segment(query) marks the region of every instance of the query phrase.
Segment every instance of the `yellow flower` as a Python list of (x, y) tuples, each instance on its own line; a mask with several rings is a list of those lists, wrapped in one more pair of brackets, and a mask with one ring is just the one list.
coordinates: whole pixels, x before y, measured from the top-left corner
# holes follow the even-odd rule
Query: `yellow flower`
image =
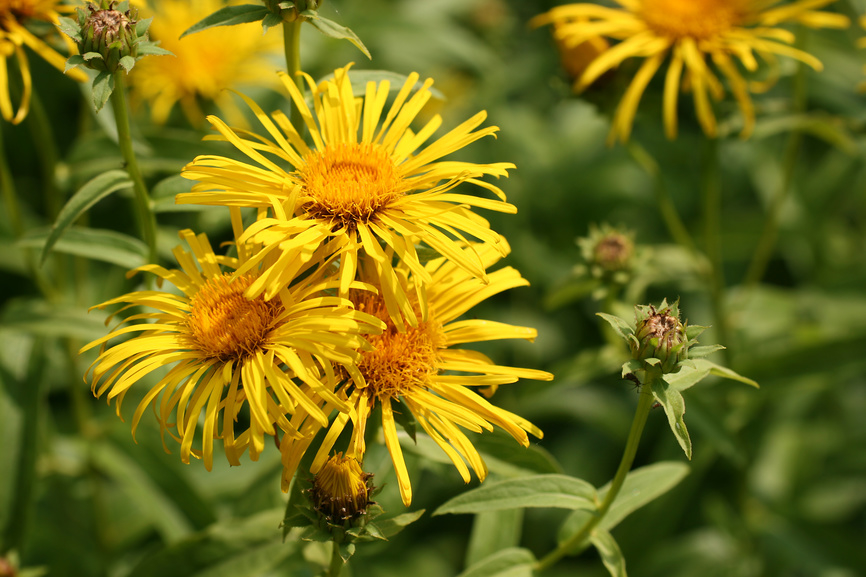
[[(25, 27), (29, 20), (40, 20), (56, 26), (59, 22), (59, 14), (69, 12), (69, 8), (61, 5), (60, 0), (0, 0), (0, 113), (5, 120), (17, 125), (25, 118), (29, 110), (30, 97), (32, 92), (32, 79), (26, 54), (23, 47), (27, 46), (56, 68), (63, 71), (65, 67), (66, 57), (57, 52), (43, 40), (32, 33)], [(23, 82), (23, 90), (17, 113), (14, 109), (9, 89), (9, 73), (7, 61), (14, 53)], [(78, 81), (87, 81), (87, 76), (82, 70), (72, 69), (67, 75)], [(70, 53), (75, 53), (74, 44), (64, 35), (60, 35), (65, 42)]]
[[(419, 322), (391, 264), (394, 254), (424, 281), (431, 279), (416, 254), (416, 243), (422, 242), (477, 277), (486, 278), (481, 260), (473, 250), (460, 250), (465, 235), (496, 245), (502, 239), (471, 206), (509, 213), (517, 212), (498, 187), (480, 179), (485, 175), (506, 176), (511, 163), (480, 164), (441, 159), (483, 137), (496, 133), (497, 127), (478, 128), (487, 116), (482, 111), (438, 139), (426, 144), (443, 122), (437, 114), (415, 133), (409, 127), (431, 96), (432, 79), (418, 85), (418, 74), (411, 73), (386, 111), (390, 82), (367, 82), (364, 97), (354, 97), (347, 67), (336, 70), (333, 78), (316, 86), (307, 76), (312, 92), (313, 112), (291, 80), (283, 74), (283, 82), (301, 113), (314, 145), (310, 147), (302, 140), (283, 113), (277, 111), (269, 117), (250, 99), (243, 97), (273, 140), (246, 132), (238, 133), (216, 117), (208, 118), (222, 136), (250, 158), (255, 165), (219, 156), (199, 156), (182, 171), (185, 178), (198, 181), (191, 193), (178, 196), (178, 202), (272, 209), (274, 217), (261, 219), (248, 229), (243, 240), (251, 239), (273, 250), (281, 246), (301, 246), (312, 253), (330, 238), (328, 251), (316, 258), (325, 258), (335, 251), (340, 251), (340, 294), (345, 295), (357, 269), (360, 254), (370, 255), (390, 317), (400, 327), (405, 316), (411, 326)], [(269, 299), (283, 283), (278, 266), (262, 274), (247, 296), (264, 293)], [(493, 193), (499, 200), (453, 192), (462, 183), (472, 184)], [(291, 259), (290, 250), (278, 259), (285, 264)], [(422, 294), (421, 313), (425, 319), (426, 304)]]
[(610, 140), (627, 141), (639, 101), (647, 85), (669, 56), (663, 94), (663, 115), (666, 133), (669, 138), (676, 137), (678, 92), (681, 88), (693, 91), (697, 117), (705, 133), (712, 138), (716, 136), (716, 121), (709, 97), (720, 100), (726, 92), (716, 70), (726, 79), (744, 117), (743, 138), (748, 137), (754, 126), (754, 109), (749, 92), (762, 89), (758, 83), (749, 84), (739, 70), (737, 61), (750, 73), (758, 68), (760, 58), (775, 68), (777, 55), (791, 57), (819, 70), (823, 67), (815, 57), (791, 46), (795, 40), (794, 34), (777, 26), (783, 23), (798, 23), (813, 27), (847, 28), (849, 21), (845, 16), (817, 10), (835, 0), (801, 0), (775, 7), (779, 0), (616, 0), (621, 9), (591, 4), (573, 4), (557, 7), (533, 20), (534, 25), (555, 24), (555, 34), (568, 45), (577, 45), (600, 36), (620, 41), (598, 56), (583, 72), (574, 85), (578, 91), (584, 89), (605, 73), (631, 57), (644, 59), (618, 106), (613, 119)]
[(153, 121), (160, 124), (165, 122), (175, 104), (179, 103), (185, 115), (194, 126), (203, 125), (204, 115), (200, 104), (201, 100), (213, 101), (236, 123), (243, 123), (243, 115), (226, 89), (242, 85), (277, 86), (273, 80), (274, 56), (278, 55), (281, 44), (276, 35), (263, 35), (260, 25), (255, 24), (215, 27), (180, 38), (183, 32), (207, 16), (234, 2), (218, 0), (139, 0), (132, 3), (141, 8), (141, 18), (155, 16), (149, 30), (149, 38), (160, 42), (160, 47), (171, 51), (175, 56), (146, 57), (138, 61), (130, 76), (131, 96), (136, 100), (149, 102)]
[[(99, 346), (99, 356), (91, 366), (93, 391), (98, 397), (107, 392), (108, 400), (117, 398), (117, 413), (129, 388), (150, 373), (164, 367), (172, 367), (144, 397), (134, 413), (132, 424), (133, 436), (146, 407), (153, 402), (163, 436), (166, 430), (181, 444), (181, 459), (188, 464), (190, 455), (203, 458), (207, 469), (212, 467), (213, 439), (222, 438), (228, 462), (239, 465), (239, 455), (249, 446), (251, 459), (256, 460), (264, 447), (264, 434), (275, 435), (274, 423), (289, 436), (300, 436), (285, 416), (300, 412), (324, 426), (329, 422), (322, 405), (348, 410), (346, 403), (335, 395), (333, 362), (362, 383), (354, 363), (359, 348), (370, 348), (360, 334), (382, 329), (379, 320), (354, 310), (347, 300), (322, 295), (322, 290), (334, 287), (314, 280), (283, 289), (275, 300), (247, 299), (242, 294), (256, 277), (256, 270), (241, 274), (237, 269), (248, 259), (249, 247), (239, 246), (240, 259), (215, 255), (206, 237), (187, 230), (180, 233), (192, 252), (177, 247), (174, 252), (181, 269), (168, 270), (153, 264), (139, 268), (173, 284), (182, 294), (159, 291), (138, 291), (105, 302), (96, 308), (125, 304), (116, 314), (141, 305), (158, 311), (132, 315), (106, 336), (85, 346), (81, 352)], [(202, 449), (191, 448), (202, 414)], [(235, 424), (241, 414), (249, 421), (249, 428), (236, 435)], [(107, 348), (108, 341), (130, 334), (138, 335)]]
[[(410, 412), (421, 427), (446, 453), (467, 483), (470, 479), (468, 464), (482, 481), (488, 472), (485, 463), (460, 427), (476, 432), (500, 426), (525, 447), (529, 445), (528, 432), (541, 439), (542, 432), (530, 422), (492, 404), (470, 387), (492, 387), (515, 382), (520, 378), (551, 380), (553, 376), (545, 371), (497, 365), (481, 352), (453, 347), (461, 344), (501, 339), (534, 339), (537, 333), (534, 329), (479, 319), (455, 320), (479, 302), (508, 289), (529, 284), (515, 269), (508, 267), (490, 273), (486, 284), (449, 260), (439, 258), (427, 264), (426, 269), (432, 280), (428, 287), (429, 315), (427, 320), (402, 332), (390, 321), (381, 298), (371, 293), (353, 292), (351, 298), (358, 309), (372, 314), (386, 322), (387, 328), (382, 334), (368, 337), (373, 350), (363, 352), (357, 364), (366, 384), (348, 391), (349, 412), (337, 414), (311, 466), (313, 474), (320, 470), (339, 436), (349, 421), (354, 424), (348, 454), (363, 455), (365, 451), (364, 436), (367, 420), (375, 406), (380, 406), (385, 441), (394, 465), (403, 502), (408, 506), (412, 498), (410, 481), (397, 434), (395, 413)], [(308, 418), (301, 428), (306, 433), (303, 439), (284, 439), (281, 445), (284, 468), (283, 487), (287, 487), (319, 424)], [(474, 248), (487, 268), (500, 259), (499, 249), (488, 245)], [(419, 280), (402, 264), (398, 270), (409, 294)]]

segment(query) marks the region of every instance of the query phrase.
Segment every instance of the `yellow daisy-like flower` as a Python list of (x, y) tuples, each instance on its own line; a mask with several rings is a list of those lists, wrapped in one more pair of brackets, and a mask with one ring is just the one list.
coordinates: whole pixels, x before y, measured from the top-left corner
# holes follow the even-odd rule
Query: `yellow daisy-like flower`
[(165, 122), (175, 104), (179, 103), (185, 115), (194, 126), (202, 125), (205, 117), (200, 104), (202, 100), (213, 101), (236, 123), (243, 122), (243, 115), (226, 89), (242, 85), (278, 86), (273, 75), (275, 55), (279, 54), (281, 43), (276, 35), (263, 35), (260, 26), (254, 24), (212, 28), (180, 38), (183, 32), (207, 16), (228, 5), (237, 3), (222, 0), (138, 0), (132, 3), (141, 9), (141, 17), (155, 16), (148, 32), (150, 39), (160, 41), (160, 47), (171, 51), (175, 56), (149, 57), (138, 61), (130, 76), (132, 98), (136, 101), (149, 101), (153, 121), (160, 124)]
[(845, 28), (850, 23), (845, 16), (818, 10), (836, 0), (798, 0), (777, 7), (778, 0), (615, 0), (622, 8), (607, 7), (594, 4), (573, 4), (557, 7), (533, 20), (534, 25), (554, 24), (556, 36), (568, 45), (577, 45), (598, 37), (605, 37), (619, 42), (598, 56), (583, 72), (575, 84), (576, 89), (583, 90), (606, 72), (631, 57), (644, 59), (618, 106), (613, 119), (610, 140), (627, 141), (640, 99), (649, 82), (669, 56), (663, 92), (663, 117), (667, 136), (674, 139), (677, 129), (677, 98), (681, 87), (693, 91), (697, 117), (705, 133), (712, 138), (716, 136), (716, 120), (709, 97), (720, 100), (726, 92), (716, 70), (726, 79), (744, 117), (743, 138), (748, 137), (754, 126), (754, 107), (749, 93), (767, 86), (754, 83), (750, 86), (740, 71), (737, 62), (751, 73), (759, 67), (759, 58), (775, 67), (777, 54), (793, 58), (819, 70), (823, 67), (815, 57), (791, 46), (795, 40), (794, 34), (777, 26), (784, 23), (798, 23), (813, 27)]
[[(29, 20), (40, 20), (57, 26), (59, 22), (59, 14), (71, 11), (68, 7), (61, 5), (60, 0), (0, 0), (0, 113), (5, 120), (17, 125), (27, 116), (32, 90), (32, 78), (24, 47), (28, 47), (60, 71), (65, 69), (66, 57), (58, 53), (44, 41), (28, 30), (25, 26)], [(15, 55), (23, 82), (22, 96), (16, 113), (9, 91), (9, 73), (7, 59)], [(82, 70), (74, 69), (67, 73), (72, 79), (84, 82), (88, 77)], [(66, 36), (61, 35), (71, 53), (75, 53), (74, 45)]]
[[(355, 365), (359, 350), (370, 347), (360, 334), (381, 331), (382, 323), (370, 315), (354, 310), (347, 300), (321, 294), (330, 284), (310, 281), (284, 288), (274, 300), (246, 299), (243, 294), (257, 276), (256, 270), (241, 274), (237, 270), (249, 256), (249, 247), (239, 247), (240, 258), (215, 255), (206, 237), (187, 230), (180, 233), (192, 252), (177, 247), (174, 252), (181, 270), (148, 265), (135, 269), (152, 273), (176, 286), (182, 295), (161, 291), (138, 291), (105, 302), (96, 308), (125, 304), (118, 312), (142, 305), (157, 311), (132, 315), (106, 336), (85, 346), (81, 352), (100, 346), (98, 357), (91, 367), (93, 391), (98, 397), (107, 392), (109, 401), (117, 397), (118, 416), (123, 398), (133, 384), (155, 370), (172, 367), (144, 397), (132, 417), (133, 436), (147, 405), (154, 403), (163, 436), (166, 430), (181, 444), (181, 459), (188, 464), (190, 455), (203, 458), (208, 471), (212, 465), (214, 438), (222, 438), (228, 462), (238, 465), (240, 454), (248, 447), (254, 461), (264, 448), (264, 434), (275, 435), (275, 424), (290, 437), (300, 435), (285, 416), (300, 413), (325, 426), (329, 415), (321, 410), (324, 402), (346, 411), (349, 406), (334, 393), (335, 373), (332, 362), (363, 384)], [(202, 449), (192, 449), (199, 421), (203, 414)], [(249, 420), (249, 428), (236, 435), (235, 424), (239, 417)], [(131, 334), (138, 335), (108, 348), (108, 341)]]
[[(431, 280), (416, 252), (416, 243), (422, 242), (478, 278), (486, 278), (480, 257), (472, 250), (461, 250), (467, 236), (497, 245), (502, 238), (471, 207), (510, 213), (517, 212), (498, 187), (480, 179), (487, 175), (506, 176), (513, 163), (480, 164), (441, 159), (483, 137), (496, 133), (497, 127), (478, 128), (487, 116), (482, 111), (441, 137), (428, 143), (443, 121), (437, 114), (415, 133), (409, 126), (431, 97), (431, 78), (419, 85), (417, 73), (409, 76), (386, 111), (390, 82), (367, 82), (364, 97), (354, 96), (348, 66), (335, 71), (334, 77), (316, 86), (308, 76), (314, 108), (312, 112), (291, 79), (283, 75), (283, 83), (300, 110), (314, 146), (305, 143), (282, 112), (274, 112), (270, 118), (250, 99), (243, 97), (273, 140), (246, 132), (236, 132), (218, 118), (208, 118), (222, 136), (250, 158), (255, 165), (219, 156), (199, 156), (183, 170), (184, 177), (198, 182), (191, 193), (178, 196), (177, 202), (271, 209), (274, 217), (261, 219), (250, 227), (243, 238), (264, 244), (267, 250), (290, 249), (277, 259), (282, 265), (289, 266), (295, 246), (313, 253), (329, 238), (329, 249), (318, 258), (340, 250), (340, 292), (344, 296), (356, 274), (360, 254), (370, 255), (390, 317), (401, 327), (404, 315), (412, 326), (419, 321), (390, 264), (394, 254), (423, 281)], [(284, 282), (279, 265), (262, 274), (247, 294), (251, 297), (263, 293), (270, 299)], [(469, 183), (493, 193), (498, 200), (454, 192), (456, 186)], [(426, 304), (421, 290), (420, 315), (426, 319)]]
[[(394, 465), (403, 502), (408, 506), (412, 498), (410, 480), (397, 434), (395, 412), (409, 410), (421, 427), (447, 454), (466, 482), (470, 481), (469, 465), (483, 481), (488, 471), (481, 457), (461, 428), (476, 432), (501, 427), (525, 447), (529, 445), (528, 432), (541, 439), (542, 432), (527, 420), (494, 405), (470, 387), (492, 387), (515, 382), (520, 378), (551, 380), (554, 376), (543, 371), (497, 365), (481, 352), (453, 347), (461, 344), (502, 339), (534, 339), (537, 333), (535, 329), (479, 319), (455, 320), (475, 305), (491, 296), (511, 288), (529, 285), (514, 268), (508, 267), (490, 273), (486, 284), (451, 261), (440, 258), (427, 264), (426, 270), (433, 282), (428, 285), (429, 315), (426, 321), (400, 332), (390, 319), (381, 298), (371, 293), (353, 292), (351, 299), (358, 309), (372, 314), (386, 322), (387, 328), (382, 334), (369, 337), (373, 350), (363, 352), (357, 366), (367, 385), (349, 391), (349, 411), (338, 415), (332, 424), (311, 466), (313, 474), (321, 469), (337, 439), (350, 421), (354, 424), (348, 454), (363, 455), (365, 451), (364, 436), (367, 420), (375, 406), (380, 406), (385, 441)], [(306, 433), (302, 439), (284, 439), (281, 445), (284, 468), (283, 487), (287, 487), (319, 424), (308, 419), (300, 428)], [(486, 245), (474, 249), (487, 268), (500, 259), (499, 249)], [(404, 265), (399, 267), (408, 294), (418, 280)]]

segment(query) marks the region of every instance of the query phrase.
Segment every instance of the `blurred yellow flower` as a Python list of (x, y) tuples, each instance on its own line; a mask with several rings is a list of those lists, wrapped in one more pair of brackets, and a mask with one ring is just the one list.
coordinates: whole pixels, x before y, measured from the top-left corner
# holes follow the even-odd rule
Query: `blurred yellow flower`
[[(28, 47), (60, 71), (64, 71), (66, 58), (25, 27), (29, 20), (39, 20), (56, 26), (59, 22), (59, 14), (68, 12), (72, 9), (62, 5), (60, 0), (0, 0), (0, 113), (4, 120), (17, 124), (25, 118), (29, 110), (30, 99), (32, 92), (32, 78), (24, 47)], [(15, 55), (23, 83), (22, 96), (16, 112), (10, 93), (10, 80), (7, 59)], [(84, 82), (88, 77), (82, 70), (74, 69), (67, 73), (72, 79)], [(59, 34), (71, 55), (75, 53), (74, 43), (64, 35)]]
[(281, 43), (277, 35), (263, 35), (261, 26), (256, 23), (211, 28), (180, 38), (186, 30), (207, 16), (232, 3), (221, 0), (134, 0), (133, 5), (139, 7), (141, 18), (154, 17), (149, 32), (150, 40), (160, 41), (160, 47), (171, 51), (175, 56), (146, 57), (137, 62), (130, 75), (131, 95), (135, 102), (145, 101), (149, 103), (153, 121), (160, 124), (167, 120), (175, 104), (179, 103), (186, 117), (195, 126), (203, 125), (205, 116), (201, 104), (201, 100), (214, 101), (233, 123), (243, 124), (243, 115), (226, 89), (246, 85), (278, 86), (273, 73), (277, 65)]
[(789, 56), (819, 70), (823, 67), (815, 57), (791, 46), (795, 41), (795, 34), (777, 26), (784, 23), (798, 23), (812, 27), (844, 28), (850, 24), (846, 16), (817, 10), (836, 0), (800, 0), (774, 7), (779, 0), (616, 0), (621, 8), (582, 3), (557, 7), (533, 20), (534, 25), (554, 24), (556, 36), (567, 45), (575, 46), (599, 37), (620, 41), (599, 55), (582, 73), (575, 83), (576, 90), (585, 89), (604, 73), (631, 57), (644, 59), (618, 106), (613, 119), (610, 140), (628, 140), (639, 101), (649, 82), (669, 56), (664, 86), (663, 117), (667, 136), (674, 139), (677, 129), (677, 100), (680, 89), (691, 90), (694, 94), (697, 117), (705, 133), (712, 138), (716, 136), (716, 120), (709, 97), (720, 100), (726, 92), (714, 68), (726, 79), (744, 117), (743, 138), (748, 137), (754, 126), (754, 107), (749, 94), (769, 85), (749, 84), (739, 70), (737, 61), (750, 73), (759, 67), (759, 58), (775, 67), (777, 55)]
[[(494, 135), (498, 127), (478, 128), (487, 116), (483, 111), (426, 145), (443, 122), (437, 114), (416, 133), (409, 126), (431, 97), (431, 78), (420, 84), (416, 73), (409, 75), (386, 110), (391, 86), (388, 80), (367, 83), (364, 98), (354, 96), (347, 65), (317, 87), (308, 76), (314, 108), (312, 112), (294, 83), (285, 75), (281, 76), (309, 131), (313, 146), (307, 146), (283, 112), (274, 112), (270, 119), (250, 98), (243, 97), (273, 140), (248, 132), (237, 132), (215, 116), (208, 119), (222, 135), (256, 164), (252, 164), (220, 156), (199, 156), (183, 170), (183, 177), (197, 181), (192, 193), (178, 195), (177, 202), (272, 209), (274, 218), (263, 218), (249, 227), (244, 237), (266, 246), (264, 254), (281, 246), (301, 246), (313, 253), (330, 237), (329, 248), (319, 259), (340, 251), (340, 293), (345, 295), (356, 274), (360, 254), (370, 255), (388, 314), (398, 327), (403, 327), (403, 316), (411, 326), (419, 320), (391, 265), (394, 254), (425, 282), (431, 280), (416, 252), (416, 243), (423, 243), (458, 264), (473, 276), (486, 278), (481, 260), (473, 250), (461, 250), (465, 235), (496, 245), (501, 239), (485, 219), (470, 210), (474, 207), (509, 213), (517, 212), (499, 188), (480, 179), (485, 176), (506, 176), (511, 163), (480, 164), (442, 159), (484, 136)], [(268, 299), (284, 284), (281, 274), (290, 265), (291, 251), (280, 256), (281, 265), (264, 272), (248, 293), (249, 298), (264, 292)], [(453, 192), (454, 188), (466, 182), (493, 193), (499, 200)], [(419, 286), (421, 319), (426, 319), (426, 301)]]
[[(516, 382), (519, 378), (550, 380), (554, 377), (545, 371), (496, 365), (491, 359), (477, 351), (452, 347), (463, 344), (502, 339), (535, 339), (536, 329), (479, 319), (455, 320), (479, 302), (508, 289), (529, 284), (515, 269), (508, 267), (489, 273), (487, 284), (450, 261), (441, 257), (427, 264), (426, 269), (432, 280), (427, 287), (429, 302), (429, 319), (402, 332), (390, 320), (381, 298), (371, 292), (353, 293), (351, 299), (359, 310), (372, 314), (386, 322), (384, 333), (367, 338), (374, 349), (362, 353), (357, 366), (367, 385), (354, 388), (349, 394), (350, 412), (337, 415), (312, 463), (311, 470), (315, 474), (324, 466), (335, 443), (349, 421), (354, 424), (348, 454), (363, 455), (366, 449), (364, 439), (367, 420), (375, 407), (380, 406), (385, 442), (394, 465), (403, 502), (408, 506), (412, 499), (411, 484), (397, 434), (396, 421), (410, 412), (420, 426), (448, 456), (466, 482), (471, 480), (468, 463), (482, 481), (486, 477), (487, 469), (484, 461), (460, 427), (479, 433), (498, 425), (524, 446), (529, 446), (528, 432), (541, 439), (542, 431), (522, 417), (493, 405), (471, 387), (493, 387)], [(306, 433), (300, 440), (284, 438), (281, 444), (284, 468), (283, 488), (287, 488), (299, 462), (319, 424), (308, 419), (301, 428)], [(488, 268), (500, 259), (499, 249), (486, 245), (473, 248)], [(402, 262), (398, 267), (407, 294), (412, 293), (413, 285), (419, 281)]]
[[(304, 282), (283, 289), (275, 300), (247, 299), (242, 294), (256, 276), (255, 271), (241, 274), (236, 270), (246, 261), (248, 250), (241, 246), (239, 259), (215, 255), (206, 237), (187, 230), (180, 233), (192, 252), (177, 247), (174, 252), (181, 269), (167, 270), (157, 264), (139, 267), (178, 287), (182, 295), (161, 291), (138, 291), (101, 303), (97, 309), (124, 304), (114, 315), (134, 307), (146, 307), (158, 311), (133, 314), (107, 335), (83, 347), (82, 352), (99, 346), (99, 356), (91, 367), (93, 392), (98, 396), (108, 392), (108, 400), (117, 399), (118, 416), (123, 398), (132, 385), (156, 370), (172, 366), (143, 398), (132, 417), (133, 436), (146, 407), (153, 402), (163, 436), (167, 430), (181, 445), (181, 459), (188, 464), (190, 455), (203, 458), (207, 470), (211, 470), (214, 438), (222, 438), (228, 462), (239, 465), (239, 457), (248, 446), (251, 459), (256, 460), (264, 447), (264, 435), (275, 435), (275, 424), (289, 436), (300, 436), (285, 416), (300, 412), (324, 426), (329, 422), (322, 404), (348, 411), (348, 405), (334, 394), (334, 363), (363, 383), (354, 365), (358, 349), (370, 346), (359, 334), (380, 331), (383, 325), (372, 316), (352, 310), (350, 302), (321, 292), (331, 287), (326, 283)], [(201, 450), (191, 448), (202, 415)], [(109, 340), (138, 332), (136, 336), (107, 348)], [(236, 435), (236, 422), (241, 414), (249, 427)]]

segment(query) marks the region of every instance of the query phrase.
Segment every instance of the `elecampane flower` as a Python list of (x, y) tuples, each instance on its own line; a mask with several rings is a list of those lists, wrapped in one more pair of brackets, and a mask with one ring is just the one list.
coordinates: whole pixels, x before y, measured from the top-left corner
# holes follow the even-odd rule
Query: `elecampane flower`
[(275, 55), (279, 55), (281, 43), (276, 35), (263, 35), (260, 26), (253, 24), (212, 28), (180, 38), (184, 31), (214, 12), (236, 2), (221, 0), (138, 0), (132, 3), (141, 9), (141, 18), (155, 16), (148, 33), (151, 40), (160, 41), (160, 47), (171, 51), (175, 56), (149, 57), (138, 61), (130, 74), (131, 94), (134, 101), (148, 101), (154, 122), (161, 124), (166, 121), (175, 104), (179, 104), (185, 115), (193, 125), (200, 125), (204, 122), (201, 101), (212, 101), (236, 123), (243, 122), (243, 115), (226, 89), (246, 85), (278, 86), (273, 74)]
[(584, 3), (559, 6), (533, 20), (534, 25), (554, 24), (556, 37), (568, 45), (577, 45), (602, 36), (618, 42), (589, 64), (574, 84), (577, 90), (585, 89), (607, 71), (631, 57), (644, 59), (621, 100), (614, 115), (610, 139), (627, 141), (640, 99), (649, 82), (668, 59), (663, 96), (663, 117), (667, 136), (674, 139), (677, 129), (677, 98), (681, 88), (693, 91), (697, 117), (705, 133), (713, 138), (716, 134), (716, 120), (709, 97), (720, 100), (726, 92), (719, 75), (725, 79), (744, 117), (743, 138), (748, 137), (754, 126), (754, 108), (749, 92), (764, 89), (770, 84), (748, 83), (738, 67), (742, 65), (749, 73), (757, 70), (760, 59), (775, 67), (777, 55), (792, 57), (820, 71), (822, 65), (814, 56), (791, 46), (796, 41), (793, 33), (777, 26), (786, 23), (798, 23), (815, 28), (824, 27), (845, 28), (850, 23), (845, 16), (818, 10), (836, 0), (799, 0), (777, 6), (779, 0), (616, 0), (620, 8)]
[[(53, 27), (59, 24), (59, 14), (72, 10), (61, 4), (60, 0), (0, 0), (0, 114), (5, 120), (17, 125), (25, 118), (29, 110), (30, 99), (32, 92), (32, 79), (28, 62), (24, 47), (28, 47), (60, 71), (65, 69), (66, 58), (25, 27), (29, 22), (40, 21), (48, 23)], [(15, 55), (23, 83), (22, 96), (16, 112), (12, 101), (9, 88), (10, 77), (7, 60)], [(82, 70), (74, 69), (67, 72), (68, 76), (78, 81), (88, 80), (86, 74)], [(64, 35), (58, 35), (63, 38), (70, 53), (75, 53), (74, 44)]]
[[(179, 195), (178, 202), (272, 209), (274, 218), (264, 218), (250, 226), (244, 237), (276, 250), (282, 246), (301, 246), (313, 253), (329, 238), (330, 251), (340, 251), (340, 292), (345, 295), (358, 267), (359, 255), (369, 255), (390, 316), (401, 327), (404, 315), (412, 326), (419, 321), (391, 265), (394, 254), (421, 279), (430, 281), (429, 272), (421, 265), (415, 243), (423, 243), (454, 262), (475, 277), (486, 278), (481, 260), (474, 250), (462, 250), (467, 236), (498, 245), (502, 237), (490, 228), (488, 221), (472, 211), (472, 206), (508, 213), (516, 212), (499, 188), (481, 179), (485, 176), (506, 176), (511, 163), (480, 164), (442, 159), (471, 143), (499, 130), (495, 127), (478, 128), (487, 116), (482, 111), (437, 139), (428, 143), (443, 122), (437, 114), (415, 133), (409, 127), (431, 97), (430, 78), (419, 86), (417, 73), (409, 76), (386, 109), (391, 86), (387, 80), (367, 83), (363, 98), (354, 96), (348, 66), (335, 71), (334, 77), (316, 86), (308, 76), (314, 110), (310, 110), (294, 83), (284, 75), (283, 80), (309, 131), (313, 146), (307, 146), (283, 113), (276, 111), (269, 118), (251, 99), (245, 98), (272, 139), (232, 129), (218, 118), (208, 118), (221, 135), (249, 157), (253, 164), (213, 155), (199, 156), (183, 170), (184, 177), (197, 181), (192, 193)], [(279, 266), (264, 272), (247, 296), (264, 293), (269, 299), (284, 282)], [(453, 191), (455, 187), (469, 183), (495, 194), (497, 200)], [(292, 252), (283, 253), (277, 262), (288, 263)], [(427, 309), (421, 294), (421, 315)]]
[[(119, 304), (126, 305), (114, 314), (139, 306), (157, 310), (131, 315), (108, 335), (85, 346), (81, 352), (99, 346), (99, 356), (91, 367), (93, 393), (115, 399), (119, 416), (122, 400), (132, 385), (157, 369), (172, 367), (141, 400), (132, 419), (133, 436), (146, 407), (153, 402), (163, 436), (167, 430), (181, 445), (181, 459), (188, 464), (190, 455), (203, 458), (207, 469), (212, 467), (213, 440), (222, 437), (227, 459), (234, 465), (247, 446), (254, 461), (264, 448), (264, 434), (275, 435), (275, 424), (289, 436), (300, 436), (285, 416), (300, 412), (323, 425), (329, 422), (322, 405), (348, 410), (346, 403), (334, 394), (335, 373), (332, 362), (362, 382), (354, 366), (358, 348), (370, 347), (360, 334), (382, 330), (379, 320), (353, 309), (347, 300), (321, 294), (329, 284), (304, 282), (285, 288), (274, 300), (248, 299), (242, 295), (256, 277), (256, 272), (237, 273), (248, 251), (240, 247), (241, 259), (215, 255), (204, 234), (196, 236), (189, 230), (180, 232), (192, 252), (177, 247), (174, 252), (181, 269), (168, 270), (154, 264), (139, 268), (175, 285), (182, 295), (161, 291), (137, 291), (98, 305), (100, 309)], [(199, 420), (203, 414), (201, 450), (192, 448)], [(236, 436), (235, 424), (239, 417), (250, 420), (248, 428)], [(109, 347), (108, 341), (131, 334), (137, 336)]]
[[(364, 455), (364, 436), (367, 420), (375, 407), (380, 406), (385, 441), (394, 465), (403, 502), (408, 506), (412, 498), (411, 484), (397, 435), (395, 412), (409, 411), (421, 427), (449, 457), (465, 481), (470, 482), (470, 466), (482, 481), (488, 472), (485, 463), (461, 428), (476, 432), (501, 427), (525, 447), (529, 445), (528, 432), (541, 439), (542, 431), (522, 417), (493, 405), (473, 388), (487, 388), (515, 382), (520, 378), (551, 380), (553, 375), (543, 371), (497, 365), (481, 352), (457, 347), (462, 344), (502, 339), (535, 339), (535, 329), (480, 319), (456, 320), (479, 302), (508, 289), (529, 284), (515, 269), (508, 267), (489, 273), (487, 284), (452, 262), (440, 257), (425, 267), (433, 282), (428, 286), (429, 312), (428, 319), (401, 332), (390, 320), (380, 297), (370, 292), (353, 292), (351, 298), (358, 309), (375, 315), (388, 325), (384, 333), (368, 337), (373, 349), (363, 352), (357, 364), (366, 384), (349, 391), (349, 412), (337, 414), (310, 468), (314, 474), (323, 466), (335, 442), (350, 420), (353, 426), (348, 454)], [(284, 468), (283, 486), (287, 486), (319, 423), (308, 419), (302, 427), (306, 434), (297, 440), (288, 438), (281, 443)], [(475, 248), (486, 268), (500, 259), (499, 249), (488, 246)], [(417, 281), (405, 265), (400, 265), (400, 276), (407, 285)], [(411, 286), (406, 286), (407, 295), (412, 293)]]

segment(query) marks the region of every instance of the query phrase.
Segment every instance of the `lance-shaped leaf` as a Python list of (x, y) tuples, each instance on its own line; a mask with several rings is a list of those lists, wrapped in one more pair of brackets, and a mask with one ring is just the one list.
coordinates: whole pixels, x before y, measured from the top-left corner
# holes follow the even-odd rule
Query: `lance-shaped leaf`
[(595, 546), (598, 551), (603, 563), (612, 577), (627, 577), (625, 560), (618, 545), (610, 533), (602, 529), (597, 529), (592, 532), (590, 539), (591, 543)]
[(96, 111), (99, 112), (103, 107), (110, 97), (115, 87), (115, 81), (113, 73), (105, 71), (101, 71), (93, 80), (92, 89), (92, 102)]
[(555, 474), (546, 474), (487, 483), (451, 499), (436, 510), (433, 515), (468, 513), (524, 507), (553, 507), (571, 509), (596, 509), (596, 492), (594, 487), (585, 481), (570, 476)]
[[(139, 267), (146, 263), (148, 249), (146, 244), (138, 239), (116, 231), (86, 228), (70, 227), (54, 246), (56, 251), (111, 263), (127, 269)], [(30, 232), (18, 242), (19, 246), (38, 249), (42, 249), (51, 234), (51, 229), (43, 229)]]
[(206, 17), (185, 31), (179, 38), (210, 28), (220, 26), (227, 26), (260, 21), (270, 13), (267, 7), (261, 5), (243, 4), (245, 5), (227, 6)]
[(609, 323), (616, 333), (622, 338), (628, 341), (630, 336), (634, 335), (634, 330), (631, 324), (625, 320), (619, 317), (605, 313), (598, 313), (596, 314)]
[(368, 50), (357, 35), (351, 30), (331, 20), (319, 16), (317, 12), (313, 10), (304, 10), (301, 15), (308, 18), (309, 23), (323, 34), (332, 38), (347, 40), (357, 47), (368, 59), (372, 59)]
[(671, 386), (663, 379), (654, 379), (651, 384), (653, 396), (656, 400), (663, 408), (666, 414), (671, 429), (688, 459), (691, 459), (692, 453), (692, 447), (688, 432), (685, 424), (683, 418), (685, 411), (685, 404), (681, 393), (675, 388)]
[(42, 250), (41, 262), (43, 262), (52, 248), (68, 227), (90, 208), (99, 201), (116, 191), (132, 187), (132, 181), (124, 170), (110, 170), (90, 180), (75, 193), (61, 210)]

